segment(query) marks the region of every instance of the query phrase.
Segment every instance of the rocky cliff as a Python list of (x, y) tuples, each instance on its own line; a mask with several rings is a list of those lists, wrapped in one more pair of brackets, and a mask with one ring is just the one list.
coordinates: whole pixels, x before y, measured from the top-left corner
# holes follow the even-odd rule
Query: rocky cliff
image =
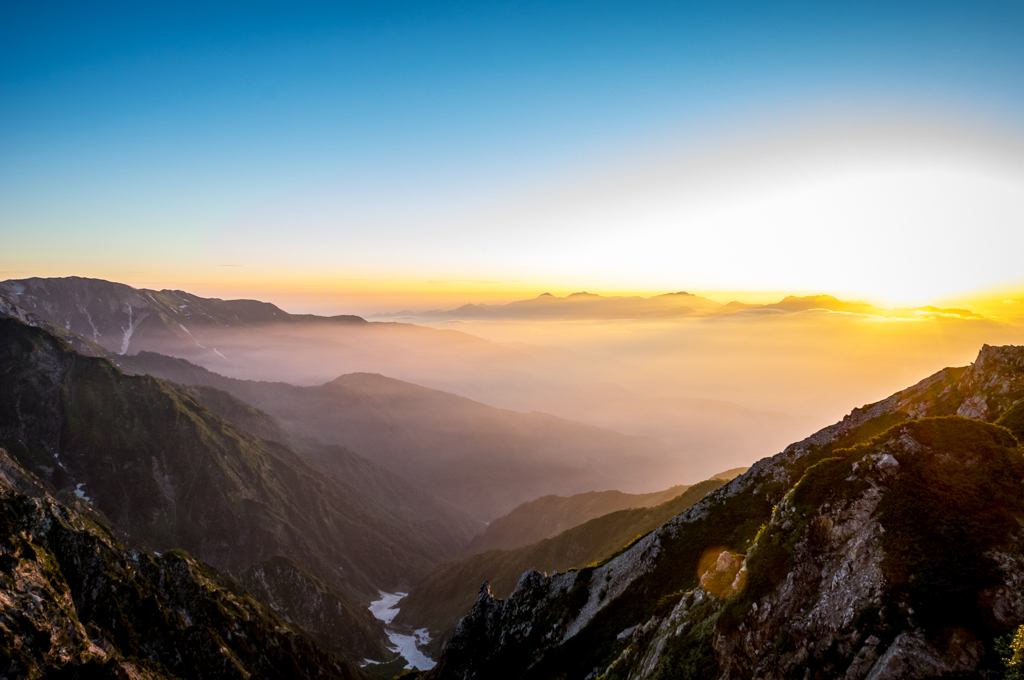
[(993, 673), (1000, 663), (993, 652), (993, 639), (1024, 623), (1024, 553), (1022, 549), (1024, 458), (1014, 434), (1024, 396), (1024, 347), (984, 347), (972, 366), (945, 370), (881, 402), (854, 411), (842, 421), (768, 459), (600, 566), (549, 576), (527, 571), (507, 600), (495, 600), (484, 587), (471, 611), (459, 624), (431, 678), (821, 678), (976, 677)]
[[(43, 486), (0, 449), (0, 676), (7, 678), (250, 678), (357, 678), (359, 673), (339, 657), (318, 647), (301, 628), (291, 625), (214, 570), (180, 550), (156, 556), (126, 549), (101, 525), (80, 510), (84, 503), (63, 504), (41, 490)], [(30, 490), (39, 495), (27, 495), (21, 490)]]

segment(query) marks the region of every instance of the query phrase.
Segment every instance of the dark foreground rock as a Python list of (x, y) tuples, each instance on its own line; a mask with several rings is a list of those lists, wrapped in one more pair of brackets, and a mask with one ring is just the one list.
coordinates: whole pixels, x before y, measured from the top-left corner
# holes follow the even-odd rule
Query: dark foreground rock
[(5, 452), (0, 450), (4, 463), (0, 484), (0, 677), (9, 678), (357, 678), (358, 674), (341, 658), (318, 647), (310, 638), (212, 569), (184, 552), (175, 551), (156, 557), (124, 548), (104, 527), (50, 496), (31, 497), (16, 490), (33, 486), (31, 479), (19, 478)]

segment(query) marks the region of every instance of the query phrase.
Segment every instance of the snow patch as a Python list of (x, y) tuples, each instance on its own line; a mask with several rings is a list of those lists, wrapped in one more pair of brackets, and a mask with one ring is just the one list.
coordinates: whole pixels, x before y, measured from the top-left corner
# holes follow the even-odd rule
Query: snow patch
[(131, 305), (128, 305), (129, 321), (128, 328), (124, 329), (125, 333), (120, 354), (121, 355), (125, 355), (129, 346), (131, 337), (134, 331), (145, 317), (145, 315), (140, 316), (139, 320), (133, 321), (133, 311)]
[(215, 348), (213, 348), (213, 352), (224, 359), (227, 360), (226, 356), (225, 356)]
[(184, 331), (191, 337), (198, 347), (206, 349), (205, 347), (198, 342), (198, 341), (184, 325), (179, 324), (180, 328)]
[(434, 667), (435, 662), (424, 654), (418, 647), (428, 644), (431, 639), (427, 629), (419, 629), (408, 635), (398, 633), (388, 627), (400, 611), (396, 604), (408, 593), (387, 593), (379, 591), (380, 599), (372, 602), (369, 608), (374, 617), (385, 623), (385, 631), (391, 643), (390, 649), (400, 654), (407, 662), (405, 669), (417, 668), (422, 671), (428, 670)]
[(91, 504), (92, 504), (91, 498), (86, 495), (82, 488), (86, 484), (82, 483), (77, 484), (74, 492), (78, 498), (82, 499)]
[(85, 314), (92, 329), (93, 333), (93, 340), (98, 342), (98, 330), (93, 321), (88, 311), (83, 307), (82, 310)]
[(408, 593), (386, 593), (383, 591), (379, 591), (381, 598), (371, 603), (369, 610), (374, 617), (386, 624), (390, 624), (399, 612), (399, 608), (395, 605)]

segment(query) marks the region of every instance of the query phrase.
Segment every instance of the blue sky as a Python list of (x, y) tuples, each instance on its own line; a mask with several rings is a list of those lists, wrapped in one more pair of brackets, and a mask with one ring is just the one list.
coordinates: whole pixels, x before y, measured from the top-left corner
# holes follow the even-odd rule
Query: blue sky
[[(1024, 121), (1024, 2), (490, 3), (265, 3), (3, 3), (0, 33), (0, 237), (6, 242), (0, 268), (14, 275), (86, 273), (142, 281), (226, 282), (219, 264), (245, 264), (248, 275), (289, 276), (312, 269), (318, 278), (467, 276), (560, 283), (559, 255), (535, 260), (523, 251), (506, 260), (496, 254), (521, 231), (516, 219), (491, 219), (603, 186), (673, 163), (696, 163), (723, 150), (793, 139), (810, 126), (835, 131), (884, 127), (883, 141), (928, 126), (937, 148), (964, 148), (957, 138), (985, 136), (988, 157), (1019, 142)], [(656, 275), (596, 257), (591, 266), (568, 267), (570, 279), (626, 289), (723, 287), (730, 277), (662, 271)], [(1003, 231), (1016, 223), (1017, 152), (996, 160)], [(848, 280), (767, 279), (764, 286), (849, 287)], [(967, 287), (1008, 282), (1015, 273), (1009, 270), (962, 282)], [(608, 225), (643, 238), (643, 224)], [(566, 241), (587, 236), (585, 227), (565, 227)], [(544, 220), (544, 234), (563, 228)]]

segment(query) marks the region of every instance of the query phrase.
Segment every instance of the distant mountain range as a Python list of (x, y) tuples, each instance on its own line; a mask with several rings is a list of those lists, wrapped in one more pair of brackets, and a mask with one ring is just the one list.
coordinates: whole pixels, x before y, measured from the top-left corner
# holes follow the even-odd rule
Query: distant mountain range
[(462, 333), (394, 323), (370, 323), (359, 317), (347, 315), (328, 317), (288, 313), (269, 303), (250, 300), (224, 300), (200, 297), (181, 291), (136, 289), (126, 285), (97, 279), (70, 277), (0, 281), (0, 305), (16, 307), (119, 356), (148, 351), (184, 358), (225, 375), (247, 379), (278, 380), (298, 384), (318, 384), (349, 372), (387, 368), (438, 375), (453, 371), (468, 372), (487, 364), (512, 366), (529, 360), (526, 354)]
[[(287, 429), (350, 449), (485, 522), (503, 515), (521, 503), (549, 494), (569, 495), (594, 490), (649, 491), (669, 481), (693, 480), (686, 456), (729, 453), (732, 461), (767, 441), (785, 442), (811, 428), (814, 421), (704, 400), (644, 400), (619, 388), (589, 388), (554, 393), (549, 405), (589, 421), (589, 425), (540, 412), (524, 413), (495, 408), (457, 395), (374, 374), (347, 374), (316, 386), (228, 378), (205, 368), (211, 363), (241, 375), (287, 373), (288, 366), (317, 364), (315, 369), (303, 368), (305, 376), (326, 370), (313, 356), (344, 363), (352, 345), (336, 345), (318, 335), (326, 328), (331, 338), (366, 332), (413, 337), (414, 353), (456, 357), (462, 345), (471, 345), (469, 363), (516, 353), (468, 335), (399, 324), (367, 324), (349, 317), (322, 318), (288, 314), (265, 302), (212, 300), (174, 291), (140, 291), (120, 284), (74, 277), (66, 279), (34, 279), (0, 282), (1, 302), (11, 313), (60, 336), (84, 352), (106, 356), (127, 373), (152, 375), (187, 385), (201, 385), (221, 389), (277, 418)], [(245, 344), (236, 357), (249, 356), (244, 365), (211, 353), (216, 346), (198, 347), (215, 337)], [(126, 354), (117, 340), (129, 314), (136, 320), (146, 316), (132, 332)], [(403, 356), (400, 346), (362, 338), (383, 355)], [(632, 431), (625, 435), (599, 426), (604, 422)], [(179, 359), (146, 350), (147, 345), (162, 348)], [(74, 330), (91, 332), (96, 341), (79, 336)], [(659, 433), (666, 441), (643, 435), (645, 430)]]
[(143, 350), (157, 351), (169, 347), (191, 346), (196, 354), (217, 353), (211, 338), (219, 330), (279, 324), (293, 324), (311, 321), (332, 324), (357, 324), (366, 322), (358, 316), (318, 317), (310, 315), (292, 315), (269, 303), (252, 300), (223, 300), (197, 297), (183, 291), (136, 289), (126, 285), (95, 279), (69, 277), (57, 279), (35, 278), (0, 282), (0, 294), (23, 309), (46, 319), (111, 351), (122, 355)]
[(791, 313), (816, 309), (839, 312), (889, 317), (915, 317), (935, 315), (981, 318), (979, 314), (963, 309), (942, 309), (929, 306), (917, 308), (884, 309), (864, 302), (846, 302), (829, 295), (820, 295), (800, 297), (790, 296), (774, 304), (721, 303), (683, 291), (644, 298), (640, 296), (603, 296), (583, 291), (560, 297), (545, 293), (534, 298), (501, 305), (467, 304), (452, 310), (405, 311), (368, 315), (370, 319), (422, 322), (452, 320), (495, 320), (510, 319), (561, 320), (668, 319), (682, 317), (729, 314), (752, 311)]
[[(686, 386), (694, 371), (685, 371), (668, 390), (662, 385), (651, 393), (640, 383), (627, 390), (615, 383), (629, 374), (604, 357), (555, 347), (494, 343), (463, 332), (399, 323), (364, 322), (353, 316), (321, 317), (288, 314), (275, 306), (250, 300), (222, 301), (179, 291), (148, 291), (100, 280), (71, 277), (59, 279), (29, 279), (0, 282), (0, 310), (34, 317), (33, 323), (65, 339), (80, 351), (109, 357), (124, 368), (131, 357), (147, 351), (182, 358), (225, 377), (315, 387), (353, 373), (373, 373), (469, 398), (481, 403), (522, 412), (537, 411), (639, 437), (654, 437), (673, 455), (674, 469), (628, 491), (643, 491), (699, 480), (719, 468), (747, 464), (822, 425), (822, 420), (779, 412), (776, 407), (756, 409), (718, 400), (671, 396), (672, 391), (701, 393)], [(538, 495), (617, 487), (595, 479), (593, 484), (540, 489)], [(334, 435), (330, 438), (372, 458), (372, 450), (360, 451), (354, 440)], [(506, 499), (493, 516), (501, 515), (529, 496)], [(664, 375), (670, 366), (635, 371), (644, 375)], [(705, 468), (703, 462), (713, 456), (723, 464)], [(125, 334), (135, 324), (123, 355)], [(686, 355), (697, 357), (703, 352), (693, 347)], [(624, 360), (640, 354), (624, 351)], [(180, 382), (189, 382), (180, 376), (165, 375)]]

